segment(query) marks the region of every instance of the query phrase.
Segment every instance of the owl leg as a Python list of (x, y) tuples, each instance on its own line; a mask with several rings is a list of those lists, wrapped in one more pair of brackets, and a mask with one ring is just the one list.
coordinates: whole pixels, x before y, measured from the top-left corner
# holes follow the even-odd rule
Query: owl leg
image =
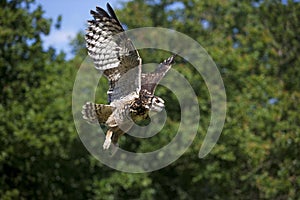
[(113, 131), (110, 129), (109, 129), (106, 134), (106, 138), (105, 141), (103, 145), (103, 149), (105, 150), (109, 148), (111, 143), (111, 138), (113, 134)]
[(114, 131), (114, 133), (112, 137), (112, 143), (117, 146), (118, 146), (118, 143), (119, 137), (123, 135), (124, 133), (123, 129), (122, 131), (118, 126)]
[(112, 141), (111, 150), (112, 150), (111, 152), (111, 156), (113, 156), (117, 151), (119, 147), (118, 142), (119, 137), (125, 133), (121, 130), (121, 129), (117, 127), (118, 128), (114, 129), (112, 137)]

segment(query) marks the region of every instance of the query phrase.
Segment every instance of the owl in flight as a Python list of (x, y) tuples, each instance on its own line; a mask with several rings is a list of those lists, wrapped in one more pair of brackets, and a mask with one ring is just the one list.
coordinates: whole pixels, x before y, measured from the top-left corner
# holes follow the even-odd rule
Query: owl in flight
[(88, 53), (94, 62), (95, 68), (103, 73), (108, 80), (109, 84), (108, 97), (108, 104), (99, 104), (88, 102), (83, 106), (82, 114), (84, 119), (91, 123), (98, 123), (106, 125), (108, 128), (103, 146), (103, 149), (108, 149), (112, 142), (115, 148), (117, 146), (118, 138), (129, 130), (133, 125), (136, 122), (148, 119), (149, 112), (158, 113), (164, 109), (164, 101), (160, 98), (154, 95), (156, 87), (161, 79), (162, 79), (173, 64), (175, 55), (172, 56), (160, 63), (153, 73), (142, 73), (142, 60), (130, 39), (126, 35), (122, 26), (111, 6), (107, 4), (108, 13), (100, 7), (96, 7), (96, 11), (91, 10), (91, 14), (94, 19), (88, 21), (88, 28), (85, 37)]

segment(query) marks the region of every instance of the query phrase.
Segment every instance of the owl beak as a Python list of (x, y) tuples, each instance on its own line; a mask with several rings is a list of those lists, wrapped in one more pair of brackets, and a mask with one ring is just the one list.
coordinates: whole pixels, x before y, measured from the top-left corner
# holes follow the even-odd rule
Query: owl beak
[(161, 103), (155, 106), (152, 106), (150, 110), (150, 111), (157, 112), (161, 112), (164, 108), (165, 107), (164, 104)]

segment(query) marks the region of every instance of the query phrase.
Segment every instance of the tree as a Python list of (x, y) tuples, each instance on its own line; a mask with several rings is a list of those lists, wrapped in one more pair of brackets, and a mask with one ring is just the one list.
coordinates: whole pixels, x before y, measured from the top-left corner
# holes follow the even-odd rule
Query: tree
[[(227, 118), (222, 134), (217, 144), (207, 157), (199, 159), (197, 155), (210, 120), (210, 98), (203, 80), (188, 63), (177, 57), (175, 68), (189, 80), (197, 95), (201, 114), (200, 126), (195, 141), (183, 156), (166, 168), (151, 173), (135, 174), (119, 172), (107, 167), (91, 156), (83, 146), (76, 133), (71, 113), (71, 94), (76, 71), (86, 55), (82, 32), (70, 43), (74, 50), (74, 59), (66, 61), (63, 54), (57, 54), (53, 48), (43, 50), (41, 36), (49, 33), (52, 20), (44, 18), (42, 8), (34, 5), (34, 0), (1, 1), (0, 20), (0, 68), (2, 96), (0, 98), (0, 134), (1, 145), (0, 164), (0, 199), (9, 199), (172, 199), (296, 199), (300, 194), (300, 164), (299, 160), (300, 132), (299, 106), (300, 101), (299, 62), (297, 55), (299, 48), (299, 1), (204, 1), (185, 0), (181, 1), (167, 0), (156, 1), (150, 0), (144, 1), (136, 0), (124, 3), (122, 8), (116, 12), (120, 19), (129, 29), (146, 26), (158, 26), (175, 29), (190, 36), (199, 42), (209, 53), (216, 63), (221, 73), (225, 84), (227, 96)], [(153, 151), (162, 144), (166, 144), (172, 139), (180, 121), (180, 113), (177, 107), (178, 102), (167, 89), (160, 87), (156, 91), (166, 102), (168, 116), (166, 127), (152, 139), (141, 140), (128, 136), (121, 141), (123, 147), (134, 151), (143, 152)], [(167, 52), (142, 50), (141, 54), (145, 62), (159, 62), (168, 56)], [(101, 87), (97, 94), (97, 100), (105, 101), (105, 88)]]
[(53, 48), (43, 49), (41, 36), (49, 34), (52, 20), (44, 18), (41, 6), (35, 6), (34, 1), (21, 0), (17, 1), (1, 1), (0, 22), (1, 26), (0, 37), (0, 74), (1, 78), (0, 123), (1, 152), (0, 157), (0, 199), (54, 199), (87, 198), (85, 193), (89, 179), (85, 179), (84, 171), (88, 171), (89, 165), (89, 158), (77, 136), (73, 123), (71, 112), (71, 94), (76, 68), (72, 66), (73, 62), (67, 63), (64, 58), (64, 53), (57, 54)]
[[(156, 172), (149, 174), (148, 178), (152, 180), (154, 192), (151, 197), (167, 199), (174, 197), (183, 199), (190, 198), (195, 199), (200, 196), (205, 199), (293, 199), (299, 196), (299, 162), (297, 158), (299, 151), (299, 119), (298, 114), (300, 109), (295, 107), (299, 102), (298, 70), (299, 66), (299, 59), (296, 55), (299, 47), (299, 29), (296, 24), (299, 20), (299, 3), (292, 1), (284, 3), (280, 1), (166, 1), (136, 1), (124, 3), (124, 8), (117, 13), (121, 20), (129, 29), (144, 26), (161, 26), (171, 28), (187, 34), (198, 41), (206, 48), (217, 64), (225, 82), (228, 100), (227, 104), (228, 110), (226, 124), (219, 142), (207, 158), (199, 160), (196, 156), (201, 143), (200, 136), (204, 135), (207, 128), (210, 113), (209, 106), (205, 101), (209, 100), (200, 79), (189, 75), (194, 73), (185, 63), (186, 68), (181, 70), (183, 63), (176, 63), (180, 66), (180, 70), (190, 81), (199, 96), (200, 109), (204, 111), (199, 136), (190, 150), (171, 166)], [(155, 60), (151, 54), (146, 54), (146, 60)], [(166, 96), (165, 100), (172, 105), (175, 101)], [(179, 113), (170, 111), (168, 115), (175, 116)], [(165, 136), (159, 136), (158, 141), (164, 140)], [(176, 126), (176, 120), (173, 125)]]

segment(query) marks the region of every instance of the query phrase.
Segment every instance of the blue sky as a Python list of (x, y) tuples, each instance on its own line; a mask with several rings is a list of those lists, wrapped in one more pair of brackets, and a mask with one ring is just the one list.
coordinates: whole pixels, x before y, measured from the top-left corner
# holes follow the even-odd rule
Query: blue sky
[[(62, 50), (67, 53), (67, 58), (71, 58), (69, 43), (71, 38), (72, 38), (81, 30), (85, 30), (86, 26), (86, 21), (91, 18), (90, 14), (90, 10), (95, 9), (96, 5), (106, 9), (106, 3), (109, 2), (113, 8), (119, 8), (121, 3), (128, 0), (36, 0), (36, 3), (42, 5), (42, 7), (45, 12), (45, 17), (51, 18), (55, 21), (59, 15), (62, 15), (62, 22), (60, 30), (56, 30), (53, 25), (49, 36), (43, 38), (45, 48), (52, 46), (59, 51)], [(283, 4), (287, 2), (287, 0), (282, 0)], [(296, 1), (299, 2), (299, 0)]]
[(44, 42), (44, 46), (46, 47), (52, 46), (59, 51), (62, 50), (67, 53), (67, 58), (71, 57), (69, 45), (68, 44), (71, 38), (75, 36), (77, 32), (81, 30), (85, 30), (86, 26), (86, 21), (91, 18), (90, 14), (90, 10), (98, 6), (102, 7), (106, 9), (106, 3), (109, 2), (113, 8), (119, 7), (121, 1), (115, 0), (110, 1), (96, 0), (37, 0), (36, 3), (42, 5), (42, 7), (45, 12), (44, 16), (48, 18), (52, 18), (55, 22), (58, 16), (62, 14), (62, 22), (61, 27), (58, 31), (53, 26), (51, 30), (50, 35), (46, 37), (43, 37)]

